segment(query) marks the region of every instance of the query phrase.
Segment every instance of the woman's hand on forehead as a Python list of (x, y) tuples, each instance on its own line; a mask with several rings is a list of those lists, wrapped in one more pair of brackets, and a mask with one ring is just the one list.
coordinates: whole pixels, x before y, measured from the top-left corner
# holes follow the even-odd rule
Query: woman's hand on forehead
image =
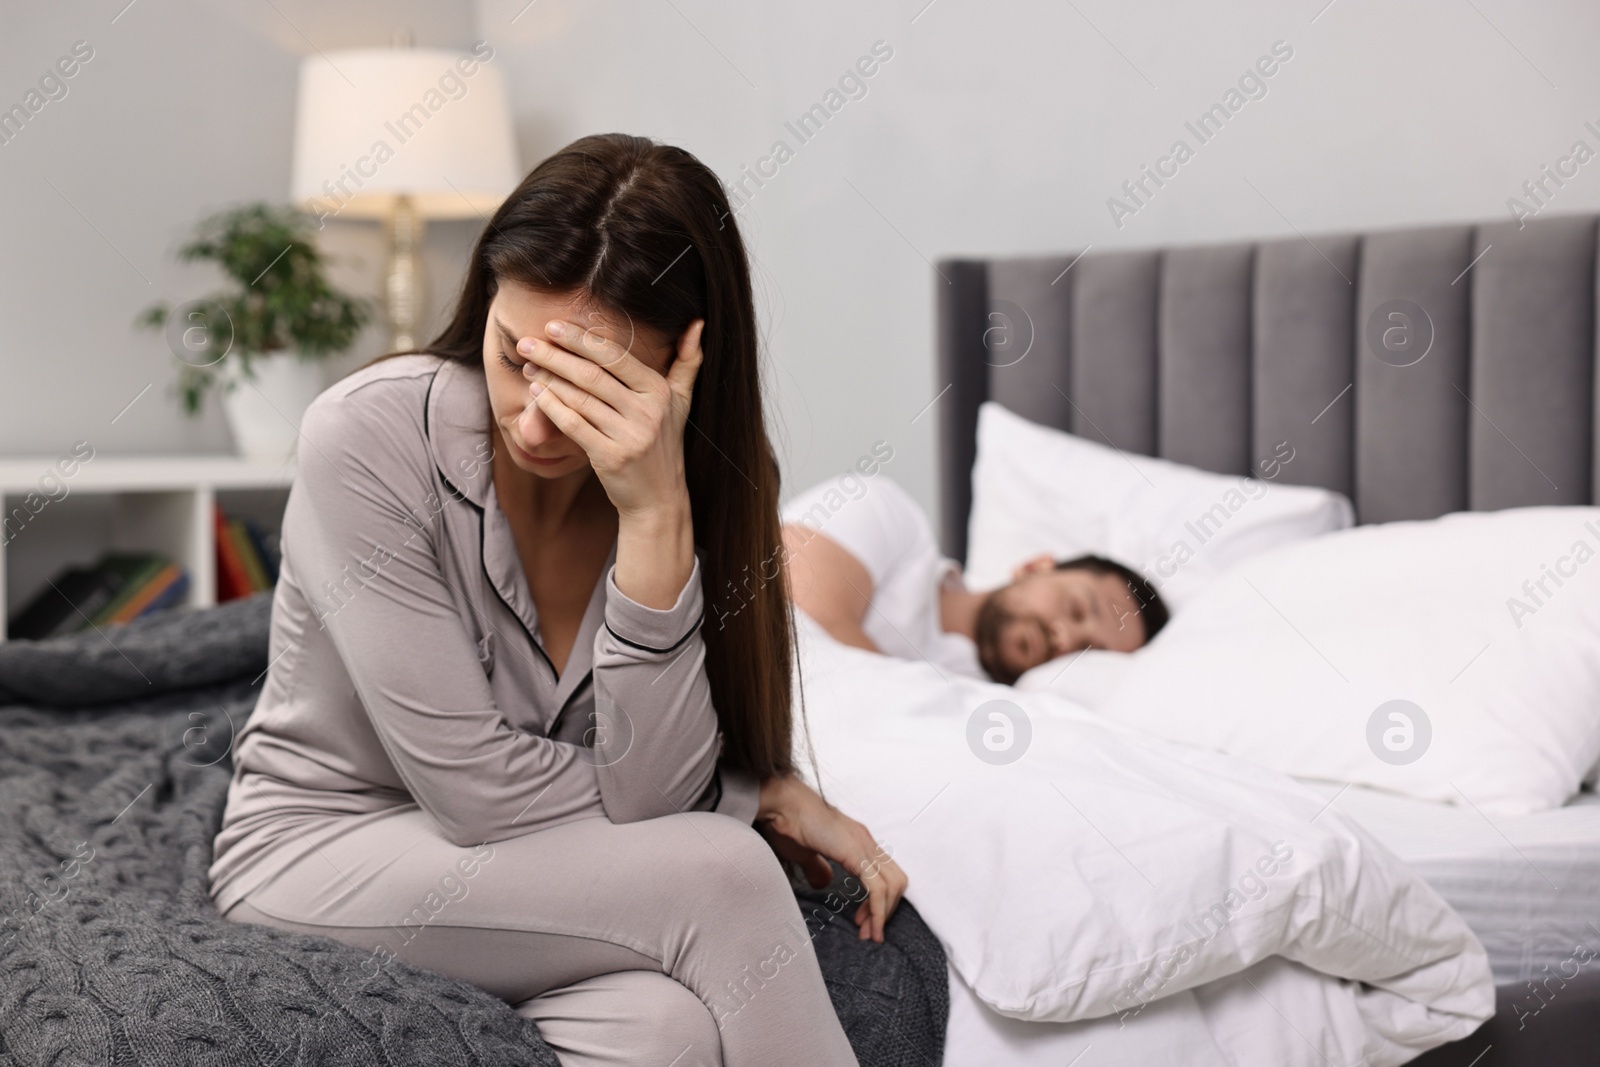
[(568, 437), (584, 449), (618, 511), (647, 508), (669, 499), (679, 503), (686, 495), (682, 463), (682, 436), (692, 398), (693, 384), (703, 358), (700, 343), (704, 320), (696, 320), (679, 340), (677, 353), (664, 375), (599, 330), (556, 318), (546, 323), (546, 338), (523, 337), (517, 349), (530, 361), (523, 368), (534, 404)]
[(638, 326), (629, 315), (621, 323), (615, 314), (602, 309), (567, 316), (553, 318), (542, 324), (542, 333), (535, 337), (606, 366), (626, 356), (631, 356), (641, 364), (664, 375), (674, 356), (676, 344), (652, 329)]

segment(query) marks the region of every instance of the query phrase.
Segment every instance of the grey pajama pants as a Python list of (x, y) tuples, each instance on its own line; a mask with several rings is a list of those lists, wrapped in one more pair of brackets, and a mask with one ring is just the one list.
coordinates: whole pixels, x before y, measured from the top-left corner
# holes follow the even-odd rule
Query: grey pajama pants
[(395, 959), (473, 983), (510, 1003), (534, 1021), (565, 1067), (635, 1064), (659, 1067), (855, 1067), (857, 1062), (834, 1012), (793, 891), (769, 847), (754, 829), (722, 813), (691, 812), (626, 824), (590, 818), (475, 847), (457, 847), (442, 837), (430, 817), (412, 804), (376, 819), (350, 820), (350, 831), (329, 836), (330, 824), (313, 820), (318, 845), (227, 911), (226, 918), (334, 938), (372, 952), (361, 969), (370, 978)]

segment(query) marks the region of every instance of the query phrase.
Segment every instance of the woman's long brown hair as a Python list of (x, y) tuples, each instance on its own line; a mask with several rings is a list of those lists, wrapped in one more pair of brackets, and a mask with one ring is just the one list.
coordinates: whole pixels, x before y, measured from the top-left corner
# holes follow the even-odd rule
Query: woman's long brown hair
[(508, 280), (551, 294), (582, 293), (603, 309), (677, 339), (695, 318), (705, 319), (701, 343), (704, 359), (695, 382), (683, 446), (695, 541), (703, 551), (705, 669), (723, 737), (723, 759), (760, 777), (793, 773), (791, 687), (794, 637), (788, 597), (780, 574), (779, 468), (767, 432), (759, 374), (757, 327), (747, 255), (724, 190), (715, 175), (689, 152), (641, 137), (606, 133), (579, 139), (539, 164), (494, 213), (473, 250), (451, 322), (422, 350), (481, 369), (487, 314), (500, 282)]

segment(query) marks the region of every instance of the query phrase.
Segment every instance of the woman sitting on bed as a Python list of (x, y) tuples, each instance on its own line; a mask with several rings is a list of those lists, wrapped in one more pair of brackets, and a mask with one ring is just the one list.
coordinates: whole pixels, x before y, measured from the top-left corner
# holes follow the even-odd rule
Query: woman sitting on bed
[(796, 779), (791, 748), (791, 619), (781, 584), (770, 585), (734, 627), (702, 628), (704, 596), (779, 544), (778, 473), (763, 421), (755, 315), (745, 251), (719, 180), (689, 153), (640, 138), (606, 134), (579, 140), (537, 167), (491, 218), (474, 248), (453, 319), (426, 352), (376, 360), (323, 393), (306, 413), (283, 531), (267, 683), (234, 752), (235, 771), (211, 870), (211, 895), (228, 918), (336, 938), (370, 950), (366, 980), (395, 958), (483, 986), (535, 1021), (564, 1064), (855, 1065), (777, 853), (825, 885), (832, 858), (865, 883), (859, 934), (878, 940), (907, 883), (865, 830)]
[(784, 563), (795, 604), (841, 643), (908, 659), (923, 659), (942, 671), (1012, 684), (1026, 671), (1058, 657), (1091, 648), (1129, 653), (1143, 646), (1167, 623), (1169, 610), (1151, 584), (1131, 568), (1095, 555), (1057, 562), (1046, 554), (1017, 566), (1011, 583), (989, 592), (970, 591), (961, 581), (959, 564), (939, 554), (926, 516), (903, 489), (883, 474), (866, 481), (851, 474), (816, 485), (784, 506)]

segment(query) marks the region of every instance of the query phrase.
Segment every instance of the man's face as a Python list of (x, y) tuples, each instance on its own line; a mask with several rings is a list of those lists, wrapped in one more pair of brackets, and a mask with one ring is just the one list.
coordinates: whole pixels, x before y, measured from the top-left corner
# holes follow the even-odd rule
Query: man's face
[(1021, 568), (1013, 582), (991, 593), (980, 608), (976, 637), (985, 666), (999, 680), (1010, 682), (1027, 670), (1058, 657), (1089, 648), (1131, 653), (1143, 645), (1147, 636), (1138, 603), (1124, 580), (1116, 574), (1100, 574), (1084, 569), (1059, 570), (1033, 562)]

